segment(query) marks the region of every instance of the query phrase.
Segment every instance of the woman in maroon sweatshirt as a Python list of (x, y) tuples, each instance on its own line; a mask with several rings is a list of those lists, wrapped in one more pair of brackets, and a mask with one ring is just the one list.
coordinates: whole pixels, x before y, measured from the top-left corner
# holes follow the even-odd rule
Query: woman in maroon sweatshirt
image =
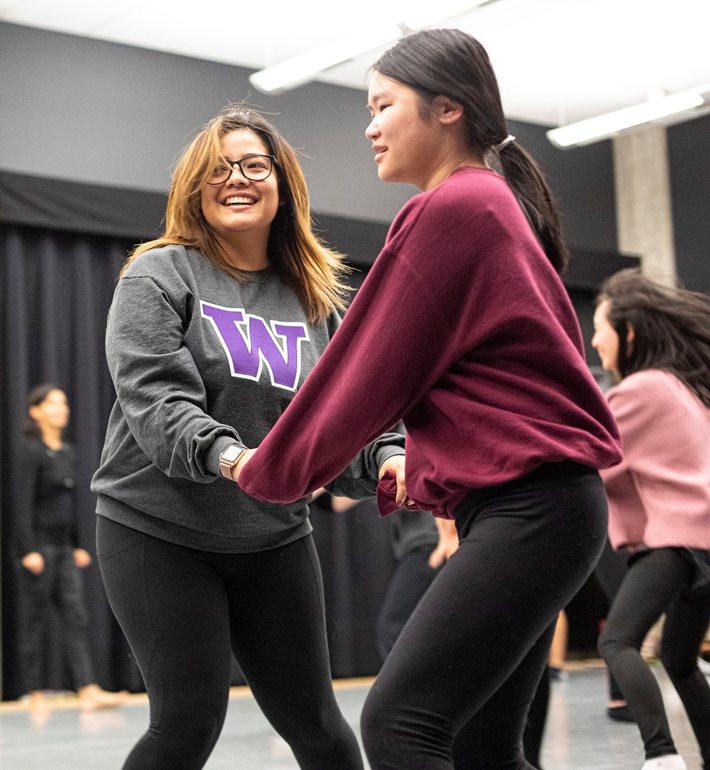
[(240, 487), (255, 497), (276, 502), (297, 499), (336, 476), (356, 450), (401, 418), (407, 430), (406, 490), (402, 479), (383, 479), (379, 503), (383, 514), (405, 503), (455, 521), (461, 545), (440, 572), (399, 637), (368, 696), (361, 721), (364, 743), (372, 770), (451, 770), (451, 741), (461, 726), (473, 717), (480, 722), (480, 746), (471, 761), (481, 768), (530, 769), (520, 747), (526, 712), (544, 668), (555, 618), (592, 572), (606, 536), (607, 503), (598, 471), (620, 461), (616, 424), (585, 363), (578, 322), (558, 274), (567, 256), (551, 194), (536, 164), (507, 131), (497, 85), (487, 54), (475, 39), (455, 29), (417, 32), (402, 39), (376, 63), (369, 90), (370, 124), (367, 129), (381, 180), (414, 184), (422, 191), (406, 204), (391, 225), (385, 245), (324, 356), (259, 449), (246, 454), (238, 469)]

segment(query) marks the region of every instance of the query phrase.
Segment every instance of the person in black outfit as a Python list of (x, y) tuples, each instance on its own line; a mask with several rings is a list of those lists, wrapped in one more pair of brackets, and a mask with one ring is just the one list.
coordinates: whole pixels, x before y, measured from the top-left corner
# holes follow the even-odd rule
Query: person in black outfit
[(17, 496), (13, 526), (14, 542), (20, 566), (19, 583), (25, 619), (20, 649), (22, 671), (32, 707), (44, 706), (43, 656), (46, 626), (53, 607), (59, 612), (69, 667), (82, 710), (119, 706), (128, 694), (107, 692), (96, 684), (87, 639), (88, 614), (83, 594), (81, 571), (93, 562), (90, 553), (78, 544), (76, 500), (75, 450), (61, 437), (70, 417), (66, 394), (53, 384), (41, 384), (32, 389), (27, 398), (28, 419), (19, 457)]
[(429, 512), (402, 509), (386, 518), (383, 523), (387, 529), (389, 541), (396, 561), (396, 565), (388, 584), (383, 604), (378, 617), (376, 632), (376, 643), (378, 652), (384, 662), (402, 628), (438, 572), (446, 557), (438, 551), (439, 536), (434, 518)]

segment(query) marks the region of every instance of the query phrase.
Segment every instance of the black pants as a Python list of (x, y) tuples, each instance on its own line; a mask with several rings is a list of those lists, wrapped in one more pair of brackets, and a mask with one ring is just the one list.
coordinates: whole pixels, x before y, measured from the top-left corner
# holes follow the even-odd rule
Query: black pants
[(662, 614), (666, 613), (661, 650), (661, 660), (684, 706), (698, 742), (705, 767), (710, 769), (710, 686), (696, 664), (700, 647), (710, 620), (710, 598), (699, 602), (688, 602), (683, 599), (682, 592), (692, 582), (693, 574), (691, 565), (675, 548), (650, 550), (632, 562), (613, 603), (599, 642), (599, 649), (620, 688), (640, 729), (647, 759), (676, 752), (665, 712), (661, 690), (653, 673), (640, 654), (640, 648), (647, 633)]
[(127, 759), (123, 770), (191, 770), (203, 767), (221, 731), (227, 708), (233, 652), (264, 715), (290, 745), (302, 769), (362, 770), (362, 760), (355, 735), (346, 723), (334, 697), (328, 656), (320, 566), (311, 536), (276, 549), (250, 554), (226, 554), (198, 551), (158, 540), (99, 516), (97, 531), (99, 561), (108, 598), (141, 670), (150, 701), (150, 725)]
[[(607, 537), (607, 539), (595, 572), (595, 577), (611, 606), (628, 570), (628, 554), (618, 551), (614, 551)], [(609, 701), (624, 701), (624, 694), (608, 668), (607, 670)]]
[(37, 576), (20, 566), (19, 583), (25, 621), (21, 641), (20, 656), (25, 688), (29, 692), (43, 689), (47, 686), (42, 676), (45, 664), (46, 632), (53, 608), (56, 608), (61, 626), (65, 655), (74, 686), (78, 689), (92, 683), (94, 679), (87, 634), (88, 618), (81, 572), (74, 562), (72, 545), (43, 544), (38, 548), (45, 561), (45, 570)]
[(378, 616), (376, 627), (376, 648), (382, 660), (386, 658), (400, 633), (421, 598), (431, 584), (439, 570), (430, 568), (428, 561), (432, 548), (428, 547), (423, 549), (411, 551), (403, 555), (397, 564), (388, 584), (382, 607)]
[(456, 514), (461, 546), (438, 574), (397, 640), (367, 698), (362, 717), (363, 739), (372, 770), (452, 770), (453, 736), (471, 719), (477, 720), (478, 749), (470, 759), (471, 769), (530, 770), (522, 749), (522, 735), (530, 704), (545, 668), (555, 619), (591, 574), (604, 542), (607, 523), (606, 497), (598, 473), (570, 463), (545, 467), (515, 482), (472, 493)]
[[(376, 645), (382, 660), (386, 658), (400, 633), (419, 601), (438, 573), (439, 569), (432, 569), (428, 563), (431, 547), (406, 553), (398, 562), (388, 585), (382, 608), (378, 617), (376, 632)], [(548, 707), (550, 686), (548, 669), (546, 666), (529, 710), (523, 737), (524, 756), (534, 766), (538, 766)], [(454, 742), (453, 753), (454, 766), (459, 770), (467, 770), (476, 750), (478, 727), (473, 719), (471, 725), (466, 725), (459, 731)]]

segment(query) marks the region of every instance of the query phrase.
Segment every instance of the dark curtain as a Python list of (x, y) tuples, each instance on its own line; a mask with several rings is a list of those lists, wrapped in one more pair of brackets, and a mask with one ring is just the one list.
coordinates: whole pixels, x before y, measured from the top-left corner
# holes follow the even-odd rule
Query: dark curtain
[[(75, 445), (77, 453), (79, 528), (80, 543), (94, 556), (94, 503), (88, 484), (98, 461), (107, 419), (113, 399), (113, 390), (104, 361), (103, 338), (106, 316), (120, 264), (131, 245), (129, 241), (101, 236), (68, 234), (17, 226), (4, 226), (0, 235), (0, 285), (2, 308), (0, 315), (0, 379), (3, 394), (0, 400), (0, 507), (2, 543), (2, 607), (3, 697), (10, 700), (22, 694), (21, 674), (16, 656), (21, 609), (16, 590), (17, 561), (11, 541), (10, 514), (14, 514), (15, 458), (25, 416), (25, 397), (30, 388), (42, 382), (51, 382), (66, 390), (72, 409), (67, 439)], [(138, 687), (137, 670), (129, 662), (126, 648), (104, 596), (96, 562), (85, 571), (85, 586), (90, 615), (90, 638), (97, 679), (106, 687)], [(62, 662), (60, 637), (54, 626), (48, 630), (48, 685), (58, 690), (69, 687)]]

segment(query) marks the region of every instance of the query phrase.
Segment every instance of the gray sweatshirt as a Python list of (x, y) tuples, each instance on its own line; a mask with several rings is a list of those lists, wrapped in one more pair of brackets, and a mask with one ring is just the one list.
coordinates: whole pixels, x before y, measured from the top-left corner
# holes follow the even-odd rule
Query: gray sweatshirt
[[(294, 541), (311, 531), (305, 500), (286, 505), (258, 502), (219, 475), (219, 454), (232, 443), (256, 448), (285, 409), (319, 358), (341, 320), (335, 311), (327, 321), (311, 326), (295, 294), (270, 268), (248, 274), (250, 281), (242, 284), (217, 268), (198, 251), (175, 245), (148, 251), (134, 260), (117, 286), (109, 313), (106, 337), (107, 360), (117, 395), (109, 420), (100, 464), (90, 486), (97, 495), (97, 513), (134, 529), (180, 545), (218, 552), (249, 552), (272, 548)], [(364, 449), (329, 487), (336, 494), (359, 498), (375, 494), (379, 466), (390, 456), (404, 453), (404, 438), (397, 433), (385, 434)]]

